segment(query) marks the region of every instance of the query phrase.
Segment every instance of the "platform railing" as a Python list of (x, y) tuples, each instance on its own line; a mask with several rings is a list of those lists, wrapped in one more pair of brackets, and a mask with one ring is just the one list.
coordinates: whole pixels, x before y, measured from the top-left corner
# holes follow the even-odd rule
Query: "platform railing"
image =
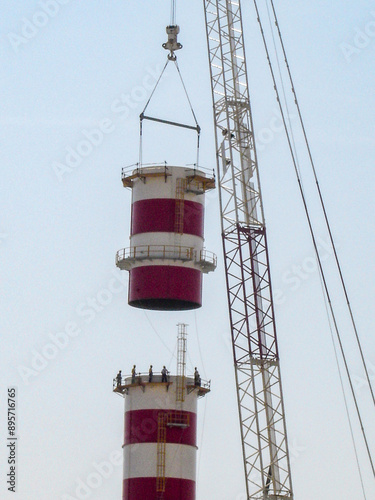
[(138, 246), (125, 248), (118, 251), (116, 257), (116, 264), (127, 259), (153, 259), (157, 258), (166, 259), (194, 260), (195, 251), (193, 247), (166, 245), (140, 245)]
[(196, 251), (193, 247), (166, 245), (140, 245), (138, 246), (130, 247), (119, 250), (116, 255), (116, 265), (120, 267), (127, 261), (130, 263), (138, 260), (157, 259), (166, 259), (188, 261), (193, 261), (200, 265), (204, 268), (205, 267), (215, 268), (217, 264), (217, 256), (212, 252), (206, 250)]
[[(122, 374), (121, 379), (117, 377), (113, 378), (113, 389), (115, 389), (122, 386), (134, 384), (144, 384), (149, 382), (149, 373), (139, 372), (133, 378), (131, 374), (123, 375)], [(154, 383), (162, 383), (162, 374), (153, 374), (151, 382)], [(199, 387), (210, 390), (211, 380), (207, 381), (202, 379)], [(187, 375), (186, 378), (187, 385), (190, 386), (199, 385), (194, 383), (194, 375)], [(167, 373), (167, 382), (170, 383), (170, 379), (171, 375)]]
[(210, 390), (211, 386), (211, 380), (206, 380), (200, 379), (200, 384), (194, 382), (194, 375), (186, 377), (190, 380), (191, 378), (193, 381), (190, 385), (189, 383), (186, 385), (190, 386), (194, 386), (202, 388), (208, 390)]
[(123, 179), (132, 175), (134, 172), (139, 175), (142, 175), (142, 171), (146, 168), (152, 168), (158, 170), (162, 173), (167, 173), (168, 171), (168, 167), (166, 162), (162, 162), (158, 163), (154, 163), (140, 164), (138, 163), (130, 165), (127, 166), (122, 168), (121, 177)]
[(202, 262), (206, 262), (211, 264), (216, 267), (217, 265), (217, 255), (212, 252), (205, 249), (204, 249), (199, 252), (199, 261)]
[[(118, 387), (128, 385), (137, 384), (141, 385), (142, 384), (149, 383), (149, 373), (145, 373), (139, 372), (134, 377), (130, 374), (125, 375), (121, 376), (121, 379), (116, 376), (113, 380), (113, 389), (116, 389)], [(153, 383), (162, 383), (162, 374), (153, 374), (151, 381)], [(167, 383), (170, 383), (170, 374), (167, 374)]]
[[(160, 162), (158, 163), (144, 163), (142, 164), (138, 163), (132, 164), (122, 168), (121, 174), (121, 178), (123, 179), (132, 175), (134, 172), (141, 175), (143, 170), (149, 168), (156, 169), (163, 173), (167, 173), (168, 169), (167, 162)], [(186, 171), (197, 171), (201, 172), (210, 177), (215, 178), (215, 171), (206, 167), (199, 165), (191, 164), (184, 167)]]

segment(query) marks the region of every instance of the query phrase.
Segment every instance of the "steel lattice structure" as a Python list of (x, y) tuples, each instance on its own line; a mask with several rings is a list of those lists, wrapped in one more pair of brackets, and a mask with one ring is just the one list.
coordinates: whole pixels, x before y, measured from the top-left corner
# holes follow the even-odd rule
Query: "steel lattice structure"
[(222, 232), (233, 351), (247, 494), (247, 499), (293, 499), (283, 400), (270, 276), (266, 234), (249, 96), (240, 0), (204, 0), (214, 114)]

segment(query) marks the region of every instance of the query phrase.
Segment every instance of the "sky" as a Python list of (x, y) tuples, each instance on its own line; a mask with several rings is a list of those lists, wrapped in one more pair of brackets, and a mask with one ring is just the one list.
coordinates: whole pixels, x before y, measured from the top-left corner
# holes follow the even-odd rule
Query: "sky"
[[(166, 41), (165, 26), (169, 23), (170, 3), (145, 1), (53, 0), (0, 0), (1, 104), (0, 291), (1, 369), (0, 497), (5, 499), (40, 500), (83, 498), (82, 491), (92, 500), (121, 499), (122, 480), (123, 400), (112, 392), (112, 380), (119, 369), (128, 374), (133, 364), (145, 372), (150, 364), (175, 370), (176, 323), (188, 323), (189, 374), (197, 365), (203, 378), (212, 380), (212, 392), (199, 402), (199, 424), (197, 500), (244, 500), (245, 492), (221, 243), (217, 192), (207, 194), (205, 247), (218, 255), (217, 271), (204, 277), (203, 307), (197, 311), (166, 313), (136, 310), (127, 305), (127, 273), (115, 269), (115, 252), (128, 245), (131, 193), (121, 185), (121, 168), (139, 161), (139, 116), (167, 58), (161, 44)], [(252, 3), (244, 1), (244, 26), (250, 90), (267, 228), (295, 500), (363, 499), (316, 263), (264, 55)], [(370, 0), (298, 2), (287, 0), (275, 3), (315, 163), (370, 374), (375, 384), (374, 236), (375, 80), (375, 10)], [(177, 17), (183, 49), (177, 57), (202, 132), (200, 164), (209, 169), (215, 166), (214, 130), (202, 1), (177, 2)], [(334, 269), (334, 261), (320, 217), (307, 162), (301, 155), (301, 171), (327, 273), (358, 400), (373, 454), (375, 441), (373, 410)], [(144, 160), (183, 165), (195, 162), (195, 137), (189, 133), (146, 124), (143, 145)], [(192, 120), (173, 71), (169, 71), (150, 104), (150, 112), (162, 117)], [(17, 493), (7, 492), (7, 388), (17, 386)], [(370, 470), (350, 397), (348, 402), (367, 498), (375, 498), (375, 484)], [(290, 110), (291, 123), (297, 123), (295, 110)]]

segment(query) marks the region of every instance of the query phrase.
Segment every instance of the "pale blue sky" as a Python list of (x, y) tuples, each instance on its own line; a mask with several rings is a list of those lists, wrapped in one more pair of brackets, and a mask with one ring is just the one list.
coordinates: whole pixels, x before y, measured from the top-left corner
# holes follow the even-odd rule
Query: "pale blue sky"
[[(32, 0), (0, 1), (1, 150), (2, 154), (0, 211), (1, 313), (1, 374), (0, 413), (5, 417), (6, 387), (16, 385), (19, 390), (18, 494), (7, 494), (3, 465), (0, 481), (1, 499), (44, 500), (76, 498), (77, 480), (86, 481), (100, 462), (109, 461), (112, 453), (120, 450), (123, 438), (123, 401), (111, 393), (112, 378), (120, 368), (127, 373), (134, 363), (144, 372), (150, 363), (175, 369), (176, 322), (189, 323), (189, 372), (197, 365), (205, 378), (212, 378), (212, 394), (200, 402), (198, 482), (197, 500), (244, 500), (244, 484), (221, 247), (217, 194), (208, 194), (206, 216), (206, 248), (219, 254), (218, 270), (204, 279), (204, 305), (199, 311), (167, 314), (134, 310), (127, 305), (127, 274), (116, 270), (113, 259), (117, 250), (128, 245), (130, 193), (121, 186), (120, 168), (138, 161), (138, 117), (167, 55), (160, 45), (166, 40), (165, 27), (169, 22), (170, 2), (71, 0), (43, 16), (41, 2)], [(244, 22), (252, 100), (269, 241), (276, 314), (296, 500), (361, 499), (361, 495), (317, 272), (312, 268), (312, 250), (283, 133), (279, 131), (277, 109), (251, 2), (246, 3)], [(374, 158), (375, 10), (370, 0), (297, 2), (275, 2), (317, 168), (372, 377), (375, 384), (374, 309)], [(179, 63), (202, 130), (201, 164), (211, 169), (215, 164), (210, 87), (202, 1), (177, 2), (177, 20), (181, 27)], [(194, 162), (194, 137), (147, 125), (145, 147), (149, 161)], [(366, 426), (374, 422), (368, 392), (361, 384), (361, 373), (342, 301), (334, 291), (344, 337)], [(34, 374), (25, 375), (36, 355), (71, 323), (76, 324), (76, 335)], [(89, 497), (93, 500), (121, 499), (122, 467), (114, 464), (113, 471)], [(154, 113), (172, 113), (179, 94), (172, 99), (177, 81), (172, 73), (153, 100)], [(97, 128), (103, 129), (91, 151), (58, 176), (55, 168)], [(333, 288), (333, 261), (320, 220), (316, 219), (318, 236)], [(374, 497), (375, 489), (355, 422), (368, 499)], [(306, 191), (317, 214), (309, 176), (303, 167)], [(4, 425), (0, 449), (1, 464), (6, 458)], [(94, 298), (105, 303), (100, 309), (91, 305)], [(369, 436), (372, 445), (375, 441), (374, 428)], [(183, 110), (181, 117), (191, 119)]]

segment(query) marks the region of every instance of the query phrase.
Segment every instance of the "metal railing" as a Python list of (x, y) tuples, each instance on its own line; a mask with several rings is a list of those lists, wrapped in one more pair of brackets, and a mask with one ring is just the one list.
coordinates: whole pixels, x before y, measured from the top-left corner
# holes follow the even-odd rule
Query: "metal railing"
[(197, 262), (208, 263), (212, 265), (216, 268), (217, 264), (217, 255), (212, 252), (205, 249), (204, 249), (199, 252), (199, 259), (196, 259)]
[(152, 163), (142, 164), (142, 165), (138, 163), (130, 165), (127, 166), (122, 168), (121, 177), (123, 179), (135, 173), (141, 176), (144, 169), (151, 168), (159, 171), (166, 174), (168, 171), (167, 163), (165, 162), (161, 162), (159, 163)]
[(198, 387), (205, 389), (210, 391), (211, 385), (211, 380), (205, 381), (207, 380), (200, 379), (200, 384), (195, 383), (194, 376), (194, 375), (190, 376), (187, 376), (188, 380), (192, 379), (192, 383), (190, 384), (188, 383), (187, 385)]
[(193, 247), (166, 245), (139, 245), (141, 246), (130, 247), (119, 250), (116, 255), (116, 265), (122, 269), (131, 269), (133, 263), (137, 261), (143, 260), (164, 259), (186, 261), (191, 261), (196, 263), (202, 270), (202, 272), (208, 272), (214, 270), (217, 265), (217, 257), (214, 253), (204, 249), (200, 251), (195, 250)]
[(116, 255), (116, 264), (124, 260), (159, 259), (167, 259), (190, 260), (194, 260), (195, 253), (194, 248), (182, 246), (164, 245), (139, 245), (141, 246), (130, 247), (119, 250)]
[(186, 170), (192, 170), (196, 172), (201, 172), (210, 177), (215, 178), (215, 170), (211, 168), (204, 167), (200, 165), (198, 166), (195, 164), (189, 164), (186, 166)]
[[(116, 389), (118, 387), (133, 384), (143, 384), (149, 382), (149, 372), (145, 373), (139, 372), (133, 378), (131, 374), (123, 375), (122, 374), (121, 379), (117, 377), (113, 378), (113, 389)], [(197, 387), (210, 390), (211, 380), (207, 381), (202, 379), (201, 384)], [(187, 375), (185, 379), (188, 386), (195, 386), (194, 379), (194, 375)], [(153, 374), (152, 379), (152, 383), (162, 383), (162, 374)], [(171, 375), (168, 372), (167, 377), (167, 381), (169, 384)]]
[(193, 247), (166, 245), (140, 245), (138, 246), (125, 248), (118, 251), (116, 255), (116, 263), (126, 259), (153, 259), (157, 258), (166, 259), (193, 260), (197, 262), (207, 262), (216, 266), (217, 262), (217, 256), (212, 252), (204, 249), (200, 251), (196, 251)]
[[(121, 380), (117, 375), (113, 380), (113, 389), (126, 385), (137, 384), (141, 385), (142, 384), (149, 383), (149, 373), (144, 373), (138, 372), (134, 377), (130, 374), (121, 376)], [(162, 374), (153, 374), (151, 381), (153, 383), (162, 383)], [(168, 372), (167, 377), (167, 382), (170, 383), (170, 375)]]
[[(144, 163), (142, 164), (138, 163), (132, 164), (122, 168), (121, 175), (123, 179), (133, 174), (134, 172), (140, 175), (142, 174), (143, 169), (152, 168), (159, 171), (163, 173), (167, 173), (169, 169), (166, 162), (160, 162), (158, 163)], [(214, 169), (210, 169), (201, 165), (191, 164), (184, 167), (186, 171), (201, 172), (210, 177), (215, 178), (215, 173)]]

